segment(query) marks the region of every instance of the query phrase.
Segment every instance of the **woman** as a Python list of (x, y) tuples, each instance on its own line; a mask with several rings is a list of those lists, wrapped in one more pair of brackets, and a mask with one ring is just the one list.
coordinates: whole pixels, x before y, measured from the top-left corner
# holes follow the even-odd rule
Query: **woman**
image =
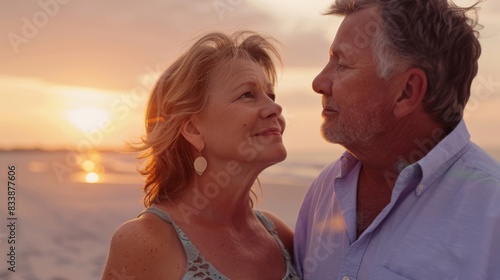
[(298, 279), (291, 263), (293, 232), (284, 222), (271, 214), (252, 210), (251, 189), (258, 175), (266, 168), (285, 159), (286, 151), (282, 141), (285, 122), (273, 91), (276, 79), (274, 60), (279, 59), (278, 52), (268, 39), (251, 32), (238, 32), (230, 36), (219, 33), (208, 34), (199, 40), (163, 73), (152, 92), (147, 109), (146, 135), (140, 148), (149, 161), (142, 172), (146, 177), (144, 205), (148, 208), (135, 219), (123, 224), (113, 235), (103, 279), (113, 279), (119, 276), (137, 279)]

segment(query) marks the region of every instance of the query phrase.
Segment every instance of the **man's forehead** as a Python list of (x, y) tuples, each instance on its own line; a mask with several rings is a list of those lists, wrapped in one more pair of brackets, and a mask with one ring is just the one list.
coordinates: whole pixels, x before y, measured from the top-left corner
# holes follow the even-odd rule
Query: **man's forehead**
[(341, 26), (340, 24), (339, 31), (343, 26), (346, 31), (356, 28), (364, 30), (371, 28), (379, 25), (380, 17), (379, 9), (375, 7), (370, 7), (355, 12), (346, 16), (342, 21)]
[(331, 56), (348, 56), (354, 52), (358, 51), (365, 48), (369, 48), (373, 39), (378, 33), (380, 31), (379, 18), (376, 8), (368, 8), (356, 12), (348, 16), (344, 19), (337, 32), (329, 51)]

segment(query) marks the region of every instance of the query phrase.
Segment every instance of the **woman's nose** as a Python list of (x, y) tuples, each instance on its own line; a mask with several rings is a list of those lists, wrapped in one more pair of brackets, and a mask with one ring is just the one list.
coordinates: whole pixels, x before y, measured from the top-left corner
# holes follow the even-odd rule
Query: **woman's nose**
[(262, 117), (264, 118), (280, 116), (282, 112), (282, 106), (275, 102), (271, 99), (267, 100), (266, 101), (266, 105), (264, 109), (262, 111)]

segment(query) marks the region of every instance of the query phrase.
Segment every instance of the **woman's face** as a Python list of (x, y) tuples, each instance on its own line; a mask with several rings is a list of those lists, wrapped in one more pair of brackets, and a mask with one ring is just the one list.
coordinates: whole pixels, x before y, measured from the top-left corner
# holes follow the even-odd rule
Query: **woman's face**
[(242, 164), (249, 163), (263, 169), (286, 158), (286, 150), (281, 139), (285, 128), (285, 120), (281, 114), (282, 110), (281, 106), (274, 102), (275, 95), (273, 87), (261, 66), (254, 62), (247, 59), (240, 59), (235, 62), (230, 75), (223, 75), (215, 80), (209, 92), (207, 107), (199, 116), (199, 123), (205, 142), (205, 147), (202, 153), (207, 159), (210, 164), (219, 161), (223, 164), (229, 161), (235, 161)]

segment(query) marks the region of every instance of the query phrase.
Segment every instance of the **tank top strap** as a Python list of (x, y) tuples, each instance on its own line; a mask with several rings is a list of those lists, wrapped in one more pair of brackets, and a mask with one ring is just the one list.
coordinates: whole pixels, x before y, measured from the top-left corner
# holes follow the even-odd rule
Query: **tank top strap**
[(138, 217), (145, 213), (150, 213), (154, 214), (166, 222), (173, 226), (181, 242), (186, 253), (188, 262), (190, 261), (194, 261), (199, 257), (199, 252), (186, 235), (171, 218), (168, 213), (158, 208), (154, 207), (149, 207), (139, 214)]
[(255, 215), (256, 215), (265, 228), (274, 236), (275, 235), (277, 235), (277, 233), (273, 222), (266, 218), (260, 211), (256, 210), (254, 210)]
[(292, 263), (291, 258), (288, 252), (285, 248), (281, 240), (278, 235), (273, 222), (265, 217), (260, 211), (254, 210), (255, 214), (263, 225), (274, 238), (278, 244), (280, 248), (285, 259), (286, 265), (286, 274), (283, 280), (300, 280)]
[(265, 217), (260, 211), (256, 210), (254, 210), (255, 215), (257, 216), (260, 221), (267, 230), (274, 238), (278, 244), (287, 261), (289, 261), (290, 257), (279, 237), (275, 228), (274, 223)]
[(173, 226), (181, 242), (187, 257), (187, 268), (183, 280), (195, 279), (212, 280), (227, 280), (229, 279), (219, 272), (210, 262), (206, 261), (204, 257), (200, 255), (200, 253), (184, 232), (182, 230), (171, 218), (168, 213), (158, 208), (154, 207), (149, 207), (139, 214), (138, 217), (139, 217), (145, 213), (150, 213), (154, 214), (166, 222)]
[[(172, 225), (174, 224), (168, 213), (158, 208), (152, 206), (142, 211), (137, 217), (138, 218), (144, 214), (145, 213), (152, 213), (154, 214), (166, 222), (172, 224)], [(174, 227), (176, 227), (175, 225)]]

